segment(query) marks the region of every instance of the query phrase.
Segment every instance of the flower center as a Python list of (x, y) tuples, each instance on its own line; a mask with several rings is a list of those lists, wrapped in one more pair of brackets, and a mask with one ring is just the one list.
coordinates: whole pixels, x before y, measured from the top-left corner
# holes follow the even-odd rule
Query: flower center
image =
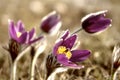
[(19, 38), (20, 37), (22, 33), (21, 32), (17, 32), (17, 37)]
[(70, 50), (69, 50), (64, 46), (59, 46), (58, 50), (58, 54), (65, 54), (68, 59), (70, 59), (72, 55)]

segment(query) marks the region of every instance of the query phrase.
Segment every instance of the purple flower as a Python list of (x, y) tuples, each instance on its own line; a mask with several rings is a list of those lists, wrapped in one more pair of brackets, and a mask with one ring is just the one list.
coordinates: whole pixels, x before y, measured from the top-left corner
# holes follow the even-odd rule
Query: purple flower
[(95, 33), (103, 30), (107, 28), (111, 23), (111, 19), (107, 18), (105, 18), (105, 17), (107, 10), (105, 11), (101, 11), (94, 13), (89, 14), (86, 16), (81, 20), (82, 24), (82, 27), (86, 32), (91, 33)]
[(60, 16), (54, 11), (50, 13), (42, 19), (40, 29), (41, 27), (41, 30), (47, 33), (54, 34), (60, 29), (61, 25)]
[(35, 30), (34, 28), (30, 31), (25, 31), (24, 24), (20, 21), (19, 20), (15, 26), (14, 22), (11, 20), (9, 20), (9, 32), (10, 38), (16, 41), (21, 44), (30, 44), (39, 40), (43, 38), (43, 36), (41, 36), (35, 39), (34, 40)]
[(55, 45), (53, 49), (53, 55), (55, 55), (57, 59), (57, 61), (61, 64), (65, 66), (76, 68), (80, 68), (84, 66), (79, 66), (76, 64), (74, 63), (79, 62), (80, 62), (86, 59), (90, 55), (90, 51), (86, 50), (72, 50), (72, 48), (76, 40), (77, 36), (78, 35), (69, 35), (69, 31), (67, 30), (57, 43)]

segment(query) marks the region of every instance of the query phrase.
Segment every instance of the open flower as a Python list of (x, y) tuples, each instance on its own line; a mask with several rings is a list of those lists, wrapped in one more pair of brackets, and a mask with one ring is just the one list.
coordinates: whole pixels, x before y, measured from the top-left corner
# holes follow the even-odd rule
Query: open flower
[(107, 10), (105, 11), (101, 11), (94, 13), (88, 14), (87, 16), (83, 17), (82, 21), (81, 19), (82, 25), (82, 27), (86, 32), (91, 33), (95, 33), (103, 30), (107, 28), (111, 23), (111, 19), (107, 18), (105, 18), (105, 17)]
[(69, 31), (67, 30), (61, 38), (60, 41), (57, 42), (54, 47), (53, 51), (53, 55), (55, 55), (57, 59), (57, 61), (61, 64), (65, 66), (76, 68), (80, 68), (84, 66), (79, 66), (75, 63), (77, 62), (80, 62), (86, 59), (87, 59), (90, 54), (90, 51), (86, 50), (72, 50), (72, 48), (76, 40), (77, 36), (78, 35), (69, 35)]
[(60, 15), (59, 15), (54, 11), (50, 13), (42, 19), (40, 27), (42, 31), (46, 32), (47, 33), (54, 34), (59, 30), (61, 26)]
[(30, 44), (39, 40), (43, 38), (43, 36), (37, 37), (39, 38), (34, 39), (35, 29), (34, 28), (30, 31), (25, 31), (24, 24), (20, 21), (19, 20), (15, 26), (14, 22), (11, 20), (9, 20), (9, 32), (10, 38), (21, 44)]

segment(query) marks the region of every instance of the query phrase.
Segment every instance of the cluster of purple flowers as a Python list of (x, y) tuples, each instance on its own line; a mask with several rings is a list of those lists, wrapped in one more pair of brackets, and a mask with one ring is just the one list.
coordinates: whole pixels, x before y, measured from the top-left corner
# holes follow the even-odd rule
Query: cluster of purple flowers
[[(77, 38), (77, 34), (76, 33), (70, 34), (70, 31), (68, 30), (67, 29), (64, 33), (57, 41), (54, 45), (53, 49), (52, 50), (52, 55), (56, 58), (57, 62), (63, 66), (74, 68), (83, 68), (83, 66), (81, 65), (77, 65), (76, 62), (80, 62), (86, 60), (89, 56), (91, 52), (88, 50), (86, 50), (72, 49), (75, 43)], [(35, 30), (34, 28), (29, 31), (26, 31), (22, 22), (23, 21), (18, 21), (16, 25), (14, 23), (12, 20), (9, 20), (9, 31), (10, 39), (15, 41), (15, 42), (20, 44), (21, 45), (30, 45), (34, 43), (43, 39), (45, 37), (42, 35), (37, 37), (36, 38), (35, 33), (36, 35)], [(81, 28), (88, 33), (94, 33), (102, 31), (107, 28), (111, 25), (111, 19), (107, 18), (105, 18), (107, 11), (102, 11), (98, 12), (89, 14), (82, 19), (81, 22)], [(57, 33), (61, 26), (60, 14), (59, 16), (55, 11), (54, 11), (43, 18), (41, 22), (40, 29), (44, 32), (48, 34), (56, 34), (56, 31)], [(80, 29), (79, 27), (78, 31)], [(15, 53), (10, 53), (13, 54)], [(14, 52), (13, 50), (12, 52)]]
[[(58, 67), (63, 66), (61, 67), (75, 68), (80, 69), (84, 67), (83, 65), (78, 65), (77, 63), (85, 60), (90, 56), (91, 52), (90, 50), (87, 50), (73, 49), (73, 47), (76, 42), (78, 35), (77, 37), (77, 32), (81, 31), (79, 30), (83, 30), (86, 32), (91, 34), (103, 31), (111, 25), (111, 19), (105, 17), (105, 16), (107, 12), (105, 9), (105, 11), (101, 11), (94, 13), (89, 14), (82, 18), (81, 23), (81, 27), (78, 28), (76, 32), (70, 33), (70, 31), (69, 30), (65, 30), (64, 34), (60, 37), (54, 45), (52, 49), (52, 54), (48, 55), (48, 56), (46, 59), (47, 79), (53, 71)], [(19, 20), (16, 25), (12, 20), (9, 20), (9, 34), (10, 38), (9, 49), (8, 49), (10, 54), (13, 61), (19, 56), (21, 47), (25, 45), (25, 47), (31, 46), (33, 44), (39, 41), (44, 42), (44, 35), (40, 34), (39, 36), (36, 36), (36, 32), (34, 28), (29, 31), (26, 31), (23, 22)], [(54, 11), (42, 18), (40, 26), (41, 31), (42, 31), (46, 34), (54, 35), (57, 33), (61, 26), (62, 21), (61, 23), (60, 15), (59, 15)], [(33, 61), (32, 69), (31, 74), (31, 76), (34, 76), (34, 70), (33, 72), (35, 65), (35, 60), (33, 56), (35, 56), (34, 54), (35, 50), (33, 46), (32, 47), (31, 52), (32, 56), (31, 58)], [(14, 80), (16, 80), (16, 79), (13, 74)], [(37, 58), (39, 53), (38, 53), (36, 58)], [(33, 80), (35, 79), (30, 79)], [(13, 70), (15, 70), (14, 68)]]

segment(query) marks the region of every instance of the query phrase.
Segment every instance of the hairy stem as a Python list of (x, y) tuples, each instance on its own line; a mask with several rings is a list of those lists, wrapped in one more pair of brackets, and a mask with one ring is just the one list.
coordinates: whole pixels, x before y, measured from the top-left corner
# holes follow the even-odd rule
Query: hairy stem
[(21, 59), (21, 56), (22, 58), (24, 54), (29, 50), (30, 50), (30, 47), (27, 47), (25, 50), (20, 53), (19, 54), (16, 58), (13, 64), (12, 69), (12, 76), (11, 80), (16, 80), (16, 74), (17, 64), (20, 59)]
[(80, 27), (74, 31), (71, 35), (75, 34), (81, 31), (82, 29), (82, 27)]
[(39, 56), (44, 50), (46, 46), (46, 42), (43, 42), (43, 44), (39, 46), (39, 47), (36, 52), (33, 58), (31, 68), (31, 79), (29, 80), (34, 80), (35, 72), (36, 63)]

